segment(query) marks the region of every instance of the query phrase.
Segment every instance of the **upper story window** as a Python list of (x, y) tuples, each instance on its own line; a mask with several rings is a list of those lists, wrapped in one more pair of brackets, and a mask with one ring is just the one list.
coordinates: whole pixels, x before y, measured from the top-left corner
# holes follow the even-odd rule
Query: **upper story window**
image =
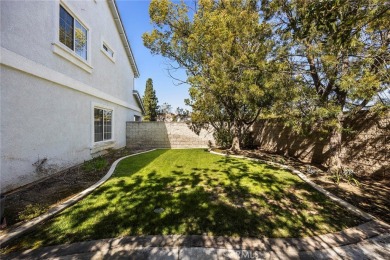
[(111, 61), (115, 63), (115, 52), (112, 47), (103, 40), (102, 39), (101, 46), (101, 50)]
[(79, 56), (85, 60), (87, 60), (87, 29), (76, 19), (62, 6), (60, 5), (59, 37), (59, 41), (73, 51)]
[(114, 56), (114, 52), (104, 43), (103, 42), (103, 46), (102, 46), (104, 50), (109, 56), (113, 58)]

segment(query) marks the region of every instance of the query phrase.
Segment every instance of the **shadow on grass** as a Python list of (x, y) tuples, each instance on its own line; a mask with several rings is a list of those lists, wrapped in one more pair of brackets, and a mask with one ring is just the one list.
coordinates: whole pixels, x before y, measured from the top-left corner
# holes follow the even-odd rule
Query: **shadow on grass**
[[(18, 242), (19, 247), (26, 247), (67, 243), (79, 241), (115, 237), (127, 235), (192, 234), (201, 235), (255, 237), (296, 237), (320, 234), (338, 230), (361, 223), (360, 219), (348, 213), (328, 200), (294, 175), (271, 166), (250, 161), (216, 157), (215, 163), (201, 167), (171, 166), (170, 171), (163, 174), (157, 169), (145, 171), (150, 164), (166, 153), (175, 153), (175, 151), (160, 150), (143, 155), (142, 160), (131, 160), (131, 170), (124, 164), (119, 165), (114, 177), (91, 194), (88, 198), (81, 201)], [(156, 214), (156, 209), (164, 209)], [(203, 154), (200, 151), (200, 156), (212, 156)]]

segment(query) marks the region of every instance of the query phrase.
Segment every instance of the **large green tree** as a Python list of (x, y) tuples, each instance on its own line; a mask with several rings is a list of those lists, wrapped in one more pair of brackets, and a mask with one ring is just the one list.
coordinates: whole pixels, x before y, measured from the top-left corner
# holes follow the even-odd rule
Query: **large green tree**
[(271, 66), (268, 62), (268, 54), (272, 47), (270, 26), (261, 19), (257, 2), (253, 0), (233, 0), (229, 1), (217, 0), (199, 0), (191, 9), (183, 2), (176, 4), (168, 0), (152, 0), (149, 9), (150, 17), (155, 30), (143, 35), (144, 44), (152, 53), (161, 55), (170, 59), (180, 67), (185, 69), (188, 77), (185, 81), (190, 85), (190, 98), (186, 103), (192, 107), (191, 119), (194, 129), (213, 127), (218, 134), (226, 134), (231, 136), (231, 150), (239, 150), (242, 137), (257, 118), (264, 108), (268, 108), (272, 100), (272, 89), (268, 87), (267, 80), (271, 75)]
[(339, 0), (317, 1), (293, 0), (262, 0), (262, 9), (273, 26), (274, 30), (274, 38), (279, 44), (273, 59), (285, 70), (273, 81), (273, 85), (279, 88), (279, 96), (281, 102), (275, 107), (275, 111), (288, 119), (291, 124), (298, 129), (315, 128), (326, 130), (331, 133), (331, 159), (329, 163), (332, 169), (338, 170), (342, 167), (340, 158), (341, 146), (342, 121), (344, 117), (354, 115), (373, 101), (378, 94), (389, 88), (390, 34), (390, 21), (389, 2), (385, 0)]
[(145, 93), (144, 91), (143, 101), (145, 112), (144, 120), (147, 121), (156, 121), (157, 117), (158, 107), (158, 100), (155, 91), (153, 87), (153, 82), (151, 78), (148, 78), (146, 82)]

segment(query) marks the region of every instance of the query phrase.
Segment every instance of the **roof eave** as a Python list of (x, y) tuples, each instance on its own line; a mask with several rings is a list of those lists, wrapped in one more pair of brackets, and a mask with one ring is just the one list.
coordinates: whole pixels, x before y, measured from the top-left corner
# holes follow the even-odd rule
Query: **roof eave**
[(107, 0), (109, 6), (112, 14), (114, 18), (114, 20), (120, 35), (120, 37), (125, 48), (127, 56), (130, 62), (135, 77), (138, 78), (140, 75), (130, 44), (124, 27), (116, 4), (116, 0)]
[(137, 90), (133, 90), (133, 94), (135, 97), (142, 111), (143, 116), (145, 114), (145, 110), (142, 100), (138, 91)]

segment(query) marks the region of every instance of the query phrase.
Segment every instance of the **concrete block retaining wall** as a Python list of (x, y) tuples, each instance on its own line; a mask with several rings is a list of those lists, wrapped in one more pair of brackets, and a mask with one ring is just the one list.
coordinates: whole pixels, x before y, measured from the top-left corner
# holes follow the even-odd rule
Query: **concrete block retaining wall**
[(215, 142), (212, 133), (204, 130), (203, 129), (199, 135), (197, 135), (190, 129), (186, 123), (170, 122), (127, 122), (126, 129), (126, 133), (127, 147), (134, 149), (157, 148), (207, 148), (210, 142), (214, 145)]

